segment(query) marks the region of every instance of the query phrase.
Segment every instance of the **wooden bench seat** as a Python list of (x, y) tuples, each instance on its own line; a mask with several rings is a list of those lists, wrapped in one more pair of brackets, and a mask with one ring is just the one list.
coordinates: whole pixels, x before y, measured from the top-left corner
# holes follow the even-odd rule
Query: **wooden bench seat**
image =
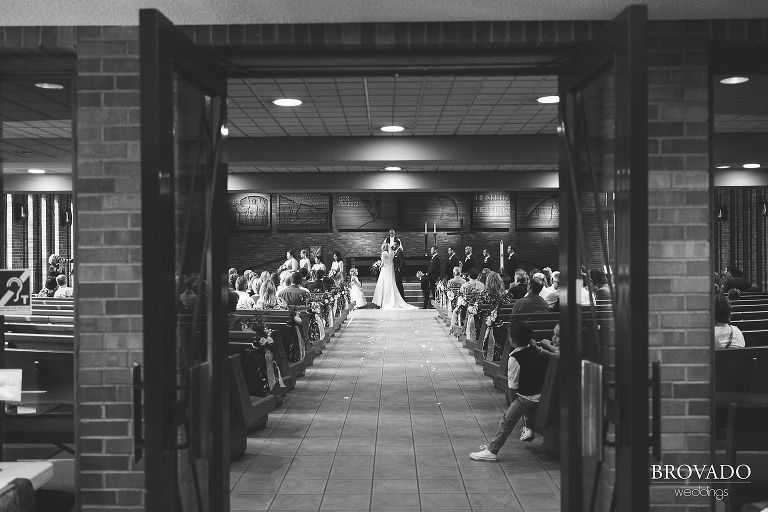
[(768, 317), (763, 319), (759, 319), (741, 320), (731, 322), (732, 325), (737, 327), (743, 331), (751, 331), (764, 330), (768, 329)]
[(70, 323), (69, 324), (61, 323), (51, 324), (47, 323), (25, 322), (10, 322), (6, 321), (5, 326), (6, 332), (25, 333), (56, 333), (54, 334), (70, 333), (70, 334), (74, 332), (74, 325)]
[(10, 332), (5, 334), (5, 345), (10, 348), (17, 348), (43, 350), (49, 350), (74, 351), (74, 334), (68, 334), (29, 333), (16, 333)]
[(741, 330), (745, 340), (745, 347), (763, 347), (768, 346), (768, 330), (762, 329), (764, 330), (755, 330), (751, 331)]
[(741, 348), (719, 349), (715, 350), (715, 392), (728, 392), (762, 394), (768, 394), (768, 347), (754, 347), (750, 348)]
[(26, 322), (33, 323), (56, 324), (66, 324), (73, 325), (73, 316), (47, 315), (38, 315), (32, 314), (30, 315), (5, 315), (5, 322), (17, 323)]

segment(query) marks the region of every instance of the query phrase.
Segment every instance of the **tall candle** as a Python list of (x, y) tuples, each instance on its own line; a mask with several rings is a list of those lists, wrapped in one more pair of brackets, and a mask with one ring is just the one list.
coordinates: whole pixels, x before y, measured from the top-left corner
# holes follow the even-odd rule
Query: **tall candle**
[(424, 230), (425, 236), (428, 233), (427, 228), (427, 224), (429, 223), (425, 222), (425, 226)]
[(503, 268), (504, 256), (504, 244), (503, 240), (500, 240), (500, 260), (499, 258), (500, 265), (499, 269)]
[(436, 222), (433, 222), (433, 233), (437, 234), (436, 233)]

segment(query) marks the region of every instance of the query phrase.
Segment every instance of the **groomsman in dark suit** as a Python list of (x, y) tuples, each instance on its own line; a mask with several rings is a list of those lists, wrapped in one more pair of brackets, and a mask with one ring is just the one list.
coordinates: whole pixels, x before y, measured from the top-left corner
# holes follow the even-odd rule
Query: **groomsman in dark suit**
[(470, 269), (476, 268), (476, 263), (475, 259), (472, 254), (472, 246), (465, 246), (465, 257), (462, 263), (462, 273), (468, 273)]
[(405, 263), (405, 258), (404, 253), (400, 244), (399, 239), (396, 239), (393, 246), (393, 262), (395, 273), (395, 277), (396, 285), (401, 297), (404, 299), (404, 289), (402, 279)]
[(430, 248), (431, 259), (426, 273), (421, 276), (421, 286), (423, 297), (423, 304), (422, 309), (433, 308), (429, 300), (430, 294), (431, 292), (433, 298), (436, 298), (435, 291), (436, 282), (440, 277), (440, 267), (441, 263), (435, 245)]
[(461, 267), (461, 263), (452, 246), (448, 246), (448, 262), (445, 271), (446, 275), (449, 279), (453, 277), (453, 267)]
[(494, 263), (493, 259), (487, 249), (483, 249), (483, 262), (481, 266), (483, 269), (486, 268), (495, 271), (499, 270), (496, 268), (494, 268)]
[(507, 254), (505, 257), (503, 265), (504, 272), (511, 277), (513, 277), (518, 266), (518, 261), (517, 257), (515, 253), (515, 248), (513, 245), (509, 245), (507, 249)]

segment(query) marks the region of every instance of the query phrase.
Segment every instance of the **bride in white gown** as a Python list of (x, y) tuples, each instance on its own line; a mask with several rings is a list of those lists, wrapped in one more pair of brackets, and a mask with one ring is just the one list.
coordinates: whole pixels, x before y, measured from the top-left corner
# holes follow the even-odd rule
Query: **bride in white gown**
[(393, 258), (393, 252), (392, 247), (385, 242), (382, 246), (381, 260), (382, 264), (372, 302), (381, 308), (386, 310), (403, 309), (419, 309), (415, 306), (410, 305), (404, 301), (399, 292), (396, 285)]

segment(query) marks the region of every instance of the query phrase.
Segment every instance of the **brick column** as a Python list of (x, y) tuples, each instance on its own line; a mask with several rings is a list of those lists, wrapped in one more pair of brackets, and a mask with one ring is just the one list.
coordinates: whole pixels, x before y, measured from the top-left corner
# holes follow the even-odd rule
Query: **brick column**
[[(706, 22), (651, 22), (649, 26), (649, 229), (649, 313), (650, 361), (660, 360), (662, 364), (662, 433), (663, 464), (705, 464), (710, 462), (710, 423), (712, 360), (712, 316), (711, 312), (712, 266), (710, 259), (710, 182), (708, 144), (708, 78), (707, 59), (708, 31)], [(656, 510), (709, 510), (709, 499), (675, 498), (672, 486), (651, 485), (651, 502)]]
[(144, 471), (133, 463), (132, 448), (131, 368), (134, 361), (142, 361), (142, 301), (140, 159), (138, 27), (80, 27), (77, 31), (77, 166), (74, 173), (76, 257), (75, 262), (77, 333), (76, 357), (78, 362), (76, 408), (78, 426), (76, 467), (81, 511), (115, 511), (144, 510)]

